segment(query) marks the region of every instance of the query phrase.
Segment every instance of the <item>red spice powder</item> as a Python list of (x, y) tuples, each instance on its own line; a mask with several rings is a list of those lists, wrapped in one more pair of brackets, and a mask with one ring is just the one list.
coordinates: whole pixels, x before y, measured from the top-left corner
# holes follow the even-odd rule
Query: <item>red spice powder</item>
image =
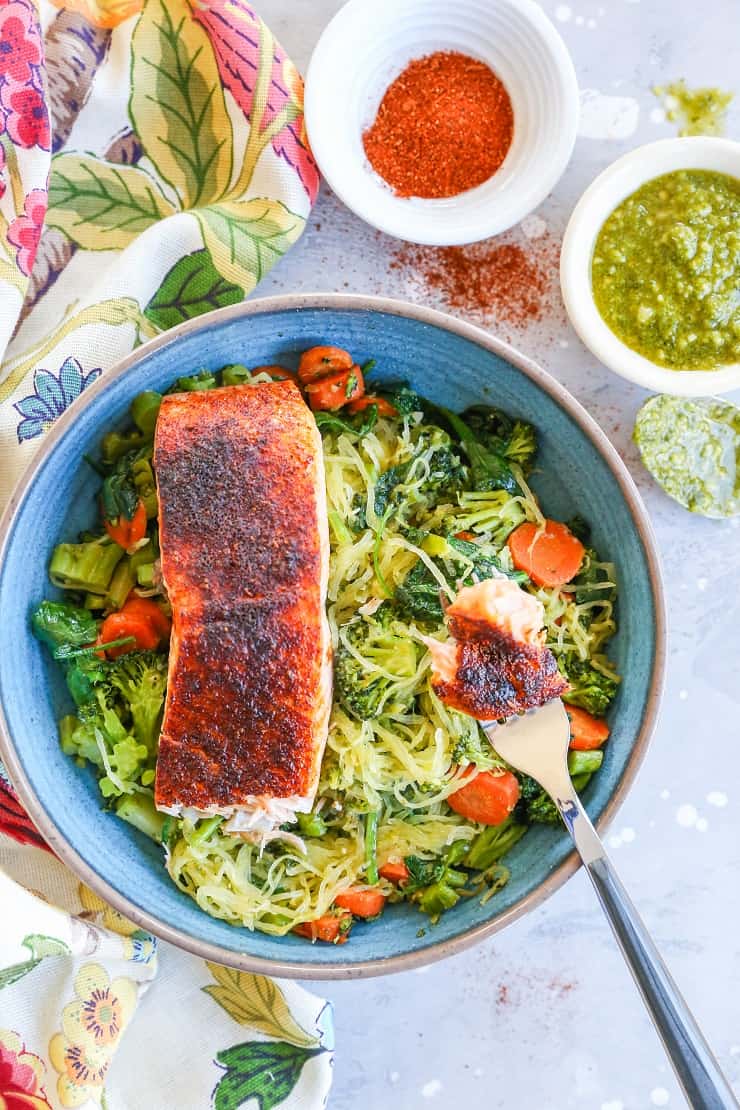
[(462, 53), (450, 51), (434, 53), (411, 62), (386, 90), (373, 125), (363, 134), (365, 152), (373, 168), (399, 195), (426, 198), (450, 197), (483, 183), (499, 169), (511, 144), (513, 133), (513, 113), (510, 97), (504, 85), (487, 65)]
[(519, 330), (546, 316), (559, 320), (564, 316), (558, 285), (559, 241), (547, 233), (537, 239), (516, 241), (513, 236), (504, 242), (499, 238), (467, 246), (438, 248), (404, 244), (397, 248), (391, 267), (402, 271), (409, 279), (419, 279), (427, 292), (436, 293), (446, 306), (482, 321), (495, 321)]

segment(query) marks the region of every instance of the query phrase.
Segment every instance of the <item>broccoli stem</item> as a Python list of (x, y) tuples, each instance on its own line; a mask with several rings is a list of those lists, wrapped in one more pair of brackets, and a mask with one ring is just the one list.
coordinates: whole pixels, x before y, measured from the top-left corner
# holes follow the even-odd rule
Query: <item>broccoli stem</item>
[(221, 381), (223, 386), (230, 386), (247, 383), (251, 381), (251, 373), (247, 367), (241, 364), (233, 364), (224, 367), (221, 372)]
[(73, 715), (67, 715), (59, 720), (58, 725), (58, 730), (60, 745), (64, 754), (69, 755), (77, 755), (77, 746), (72, 738), (75, 730), (79, 725), (79, 721), (77, 717)]
[(154, 563), (147, 563), (137, 567), (136, 572), (137, 584), (142, 587), (149, 588), (153, 587), (154, 577)]
[(319, 814), (305, 813), (297, 813), (297, 820), (301, 836), (316, 837), (320, 837), (324, 835), (327, 830), (327, 825)]
[(60, 588), (105, 595), (108, 589), (115, 569), (124, 555), (123, 549), (115, 543), (109, 542), (107, 538), (76, 544), (66, 543), (60, 544), (54, 549), (49, 568), (49, 575), (52, 583)]
[(116, 808), (117, 815), (156, 841), (160, 843), (166, 815), (157, 811), (152, 800), (149, 795), (138, 792), (126, 795), (121, 799)]
[(130, 561), (126, 559), (118, 564), (111, 579), (105, 599), (105, 607), (117, 610), (121, 609), (129, 594), (136, 584), (136, 579)]
[(190, 837), (189, 842), (191, 846), (197, 846), (205, 842), (224, 820), (223, 816), (218, 815), (199, 821), (196, 829)]
[(353, 534), (337, 511), (333, 510), (328, 513), (330, 525), (338, 542), (341, 543), (351, 544), (355, 541)]
[(603, 761), (603, 752), (599, 750), (594, 750), (590, 751), (570, 751), (568, 755), (568, 767), (571, 778), (582, 775), (590, 775), (599, 769)]
[(368, 812), (365, 818), (365, 834), (364, 838), (365, 848), (365, 876), (368, 884), (373, 885), (379, 883), (379, 876), (377, 858), (377, 838), (379, 815), (378, 811)]
[(131, 403), (130, 410), (131, 416), (138, 430), (147, 437), (153, 436), (162, 399), (162, 395), (155, 391), (144, 391), (136, 396)]

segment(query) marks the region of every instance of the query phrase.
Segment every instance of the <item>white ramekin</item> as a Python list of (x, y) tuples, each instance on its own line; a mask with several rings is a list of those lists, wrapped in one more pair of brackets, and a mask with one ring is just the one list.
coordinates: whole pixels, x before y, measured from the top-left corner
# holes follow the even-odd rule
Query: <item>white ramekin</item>
[[(320, 170), (338, 197), (363, 220), (387, 233), (412, 242), (439, 245), (464, 244), (495, 235), (512, 226), (539, 205), (559, 179), (571, 155), (578, 122), (578, 92), (574, 68), (562, 39), (535, 0), (349, 0), (324, 30), (309, 65), (305, 89), (305, 116), (309, 139)], [(514, 112), (514, 139), (503, 165), (489, 181), (456, 197), (437, 200), (399, 197), (374, 173), (365, 156), (361, 136), (372, 122), (386, 88), (411, 60), (441, 50), (457, 50), (486, 62), (507, 86)]]
[(591, 282), (591, 262), (595, 241), (604, 222), (621, 201), (651, 178), (681, 169), (700, 169), (716, 171), (740, 178), (740, 143), (715, 137), (688, 137), (659, 141), (639, 147), (620, 158), (597, 177), (584, 193), (570, 217), (562, 247), (560, 271), (563, 298), (572, 324), (581, 339), (596, 357), (618, 375), (653, 391), (683, 396), (699, 396), (727, 392), (740, 388), (740, 364), (734, 363), (713, 371), (665, 369), (632, 350), (615, 335), (604, 321), (595, 304)]

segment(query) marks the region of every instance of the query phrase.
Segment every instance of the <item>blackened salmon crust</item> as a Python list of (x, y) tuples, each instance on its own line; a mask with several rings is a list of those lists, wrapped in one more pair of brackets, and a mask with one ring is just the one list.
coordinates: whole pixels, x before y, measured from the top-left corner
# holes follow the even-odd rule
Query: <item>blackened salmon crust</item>
[(451, 615), (448, 629), (459, 645), (458, 669), (453, 682), (434, 682), (435, 693), (446, 703), (481, 720), (497, 720), (538, 707), (565, 692), (569, 685), (559, 672), (555, 658), (549, 649), (524, 643), (486, 621)]

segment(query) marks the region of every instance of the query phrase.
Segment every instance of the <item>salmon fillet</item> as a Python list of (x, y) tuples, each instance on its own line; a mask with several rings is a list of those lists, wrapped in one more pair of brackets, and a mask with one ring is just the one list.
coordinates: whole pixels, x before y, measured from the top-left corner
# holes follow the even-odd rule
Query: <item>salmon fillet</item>
[(560, 673), (554, 655), (544, 644), (544, 611), (539, 601), (519, 588), (512, 580), (503, 577), (487, 580), (462, 589), (446, 611), (450, 640), (424, 639), (432, 656), (432, 684), (436, 694), (447, 704), (481, 720), (500, 720), (542, 705), (565, 692), (569, 685)]
[(159, 530), (162, 576), (174, 612), (167, 696), (156, 771), (155, 804), (168, 813), (221, 814), (229, 818), (229, 830), (265, 832), (311, 807), (316, 791), (331, 709), (331, 650), (325, 603), (328, 574), (329, 540), (321, 440), (314, 420), (294, 383), (284, 381), (164, 396), (157, 424), (154, 457), (159, 499)]

